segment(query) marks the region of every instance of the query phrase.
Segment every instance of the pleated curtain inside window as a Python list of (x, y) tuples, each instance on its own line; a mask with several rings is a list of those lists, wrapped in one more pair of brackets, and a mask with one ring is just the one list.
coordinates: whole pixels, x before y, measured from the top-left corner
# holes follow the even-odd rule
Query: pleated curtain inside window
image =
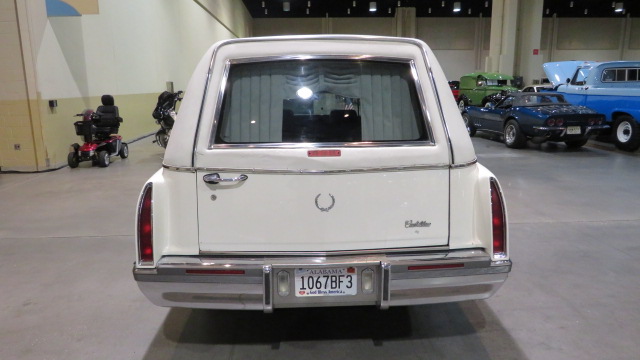
[[(305, 87), (311, 90), (314, 94), (325, 92), (348, 98), (359, 99), (363, 141), (411, 140), (420, 137), (420, 116), (409, 65), (405, 63), (393, 63), (366, 61), (322, 60), (312, 61), (287, 61), (240, 64), (234, 65), (231, 69), (222, 117), (219, 138), (228, 143), (275, 143), (282, 142), (283, 111), (283, 101), (287, 99), (298, 99), (297, 91)], [(310, 115), (326, 115), (332, 110), (345, 110), (345, 109), (323, 109), (327, 112)]]

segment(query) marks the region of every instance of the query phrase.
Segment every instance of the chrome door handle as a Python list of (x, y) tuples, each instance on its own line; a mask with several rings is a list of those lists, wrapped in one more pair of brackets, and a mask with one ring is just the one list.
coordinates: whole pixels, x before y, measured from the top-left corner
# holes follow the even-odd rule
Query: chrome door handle
[(203, 179), (206, 183), (211, 184), (217, 184), (220, 182), (239, 182), (244, 181), (248, 179), (248, 176), (244, 174), (239, 175), (238, 177), (228, 178), (221, 178), (219, 174), (217, 173), (211, 173), (213, 174), (208, 174), (203, 176)]

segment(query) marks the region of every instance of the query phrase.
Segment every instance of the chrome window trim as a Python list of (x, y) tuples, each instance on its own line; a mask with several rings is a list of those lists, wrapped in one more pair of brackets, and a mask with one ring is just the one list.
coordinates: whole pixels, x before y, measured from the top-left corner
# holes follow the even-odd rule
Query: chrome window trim
[(163, 164), (163, 168), (171, 171), (182, 172), (186, 172), (195, 173), (196, 171), (195, 167), (188, 167), (172, 166)]
[(458, 250), (452, 250), (446, 245), (442, 246), (424, 247), (396, 248), (377, 249), (357, 250), (316, 251), (280, 251), (276, 252), (262, 251), (244, 251), (240, 252), (212, 251), (206, 251), (200, 250), (198, 255), (213, 255), (221, 257), (238, 256), (243, 258), (250, 257), (286, 257), (290, 256), (319, 257), (324, 258), (334, 256), (350, 256), (390, 254), (396, 254), (396, 255), (426, 252), (436, 254), (452, 251), (455, 254), (459, 254)]
[(459, 169), (469, 167), (474, 165), (478, 162), (477, 158), (476, 158), (471, 161), (465, 163), (457, 164), (450, 165), (451, 169)]
[[(288, 148), (327, 147), (365, 147), (436, 146), (433, 135), (431, 116), (427, 110), (423, 87), (417, 75), (417, 67), (414, 60), (409, 58), (365, 55), (285, 55), (281, 56), (273, 56), (231, 59), (226, 60), (213, 118), (211, 132), (206, 150), (222, 148), (226, 149), (267, 148), (277, 149)], [(253, 143), (219, 144), (215, 143), (220, 115), (222, 110), (222, 104), (231, 65), (272, 61), (289, 61), (292, 60), (357, 60), (402, 63), (409, 65), (423, 118), (423, 122), (428, 140), (424, 141), (411, 140), (407, 141), (368, 141), (335, 143)], [(201, 125), (198, 121), (198, 130)], [(211, 67), (209, 73), (213, 72)]]
[(411, 171), (432, 170), (449, 170), (449, 164), (441, 164), (439, 165), (417, 165), (409, 166), (387, 167), (353, 169), (312, 170), (314, 169), (298, 169), (294, 170), (290, 169), (270, 169), (244, 168), (213, 168), (197, 167), (195, 171), (214, 172), (237, 172), (259, 174), (289, 174), (312, 175), (335, 174), (362, 173), (389, 172)]
[(438, 111), (445, 134), (446, 139), (449, 149), (450, 163), (455, 165), (455, 160), (454, 156), (453, 145), (451, 141), (451, 137), (449, 129), (444, 118), (444, 114), (437, 86), (436, 85), (432, 67), (431, 63), (427, 54), (427, 49), (423, 47), (421, 43), (414, 40), (411, 42), (422, 50), (423, 58), (427, 67), (427, 72), (432, 89), (433, 89)]
[(206, 150), (225, 149), (249, 149), (253, 148), (268, 149), (299, 149), (330, 148), (334, 148), (383, 147), (404, 147), (427, 146), (434, 146), (436, 143), (424, 141), (391, 141), (385, 142), (364, 141), (360, 142), (337, 142), (315, 143), (249, 143), (227, 144), (215, 144)]
[(477, 164), (477, 158), (467, 163), (451, 165), (447, 164), (422, 165), (368, 168), (352, 169), (318, 170), (308, 169), (270, 169), (248, 168), (218, 168), (196, 167), (180, 167), (163, 164), (163, 168), (170, 171), (194, 173), (198, 171), (211, 172), (237, 172), (259, 174), (298, 174), (303, 175), (307, 174), (320, 175), (356, 173), (379, 172), (419, 171), (429, 170), (462, 169)]
[(295, 55), (285, 55), (269, 56), (231, 59), (226, 60), (232, 65), (258, 62), (281, 61), (300, 60), (354, 60), (377, 61), (404, 63), (408, 63), (414, 60), (409, 58), (384, 56), (364, 55), (324, 55), (299, 54)]
[[(193, 149), (191, 157), (191, 167), (195, 166), (195, 159), (196, 155), (202, 117), (208, 93), (209, 87), (211, 80), (214, 61), (217, 53), (221, 46), (216, 46), (212, 51), (211, 59), (210, 59), (205, 82), (204, 87), (202, 100), (200, 105), (200, 109), (196, 125), (193, 144)], [(224, 88), (224, 83), (222, 84), (223, 88)]]

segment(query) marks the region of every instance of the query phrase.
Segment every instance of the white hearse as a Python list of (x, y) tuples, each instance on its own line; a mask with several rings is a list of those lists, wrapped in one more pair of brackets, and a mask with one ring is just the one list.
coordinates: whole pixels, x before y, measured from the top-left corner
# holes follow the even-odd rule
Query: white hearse
[(213, 45), (200, 61), (188, 86), (161, 168), (142, 188), (137, 212), (136, 259), (132, 273), (142, 292), (157, 306), (271, 311), (278, 308), (372, 305), (379, 308), (488, 298), (506, 281), (510, 268), (506, 209), (499, 183), (489, 170), (477, 163), (475, 152), (440, 65), (426, 44), (415, 39), (360, 36), (296, 36), (226, 40)]

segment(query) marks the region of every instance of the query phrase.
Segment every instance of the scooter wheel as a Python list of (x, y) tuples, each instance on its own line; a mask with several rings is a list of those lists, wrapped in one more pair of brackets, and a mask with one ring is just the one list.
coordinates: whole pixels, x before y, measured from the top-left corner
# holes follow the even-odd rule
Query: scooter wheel
[(79, 159), (78, 155), (74, 152), (70, 152), (68, 155), (68, 164), (70, 168), (76, 168), (78, 167), (80, 162)]
[(129, 155), (128, 150), (128, 146), (126, 143), (122, 143), (121, 146), (119, 153), (119, 155), (122, 159), (126, 159), (128, 156)]
[(156, 133), (155, 138), (156, 136), (156, 141), (162, 148), (166, 148), (169, 140), (169, 136), (164, 129), (161, 129)]
[(108, 167), (110, 163), (110, 159), (109, 154), (108, 152), (103, 150), (98, 153), (98, 165), (101, 167)]

